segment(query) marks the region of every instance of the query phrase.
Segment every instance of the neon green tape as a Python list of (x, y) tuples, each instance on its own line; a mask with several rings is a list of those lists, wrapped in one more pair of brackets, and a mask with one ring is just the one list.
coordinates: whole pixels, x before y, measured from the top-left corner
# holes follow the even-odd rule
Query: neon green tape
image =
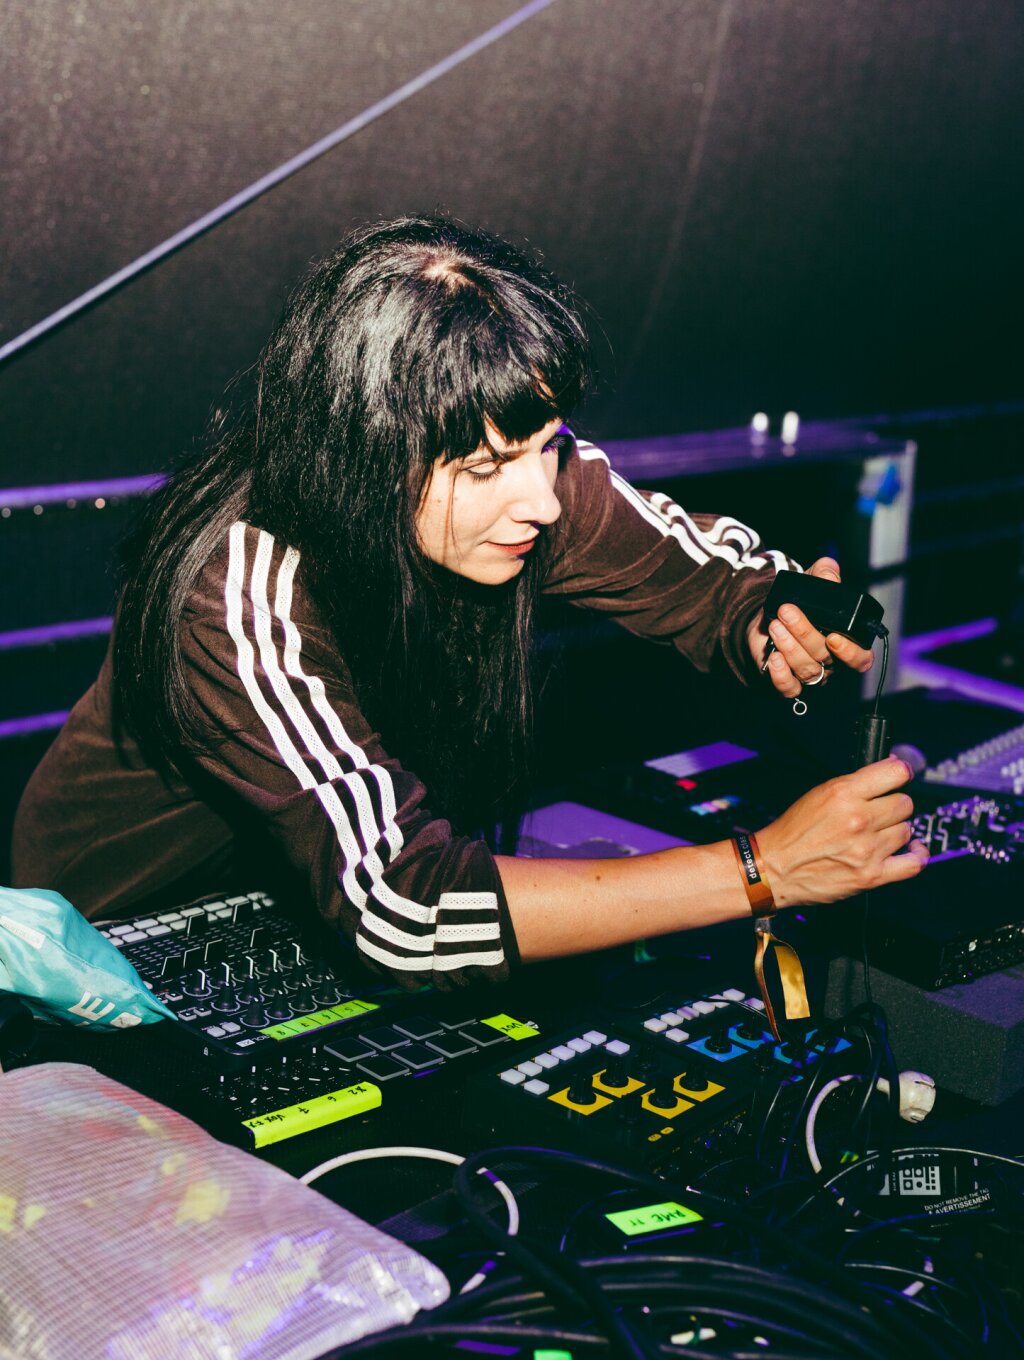
[(360, 1082), (325, 1094), (319, 1095), (307, 1101), (265, 1113), (254, 1118), (242, 1121), (244, 1126), (252, 1130), (257, 1148), (378, 1108), (381, 1104), (381, 1089), (373, 1083)]
[(482, 1023), (490, 1026), (516, 1040), (534, 1037), (538, 1036), (540, 1031), (536, 1028), (515, 1020), (515, 1019), (504, 1013), (483, 1019)]
[(380, 1008), (377, 1004), (359, 1000), (353, 1000), (308, 1014), (262, 1029), (261, 1033), (276, 1040), (284, 1040), (299, 1034), (337, 1023)]
[(630, 1236), (653, 1232), (702, 1220), (702, 1215), (674, 1201), (667, 1202), (606, 1214), (606, 1218), (625, 1235)]
[(545, 1348), (543, 1349), (535, 1349), (533, 1353), (533, 1360), (573, 1360), (573, 1356), (571, 1352), (563, 1349), (555, 1349)]

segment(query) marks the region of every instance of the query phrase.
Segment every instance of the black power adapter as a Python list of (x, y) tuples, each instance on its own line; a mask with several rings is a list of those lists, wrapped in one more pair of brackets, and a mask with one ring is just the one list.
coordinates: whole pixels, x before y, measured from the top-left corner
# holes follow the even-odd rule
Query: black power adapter
[(764, 607), (766, 621), (774, 619), (783, 604), (790, 603), (801, 609), (813, 626), (824, 634), (838, 632), (864, 647), (870, 647), (878, 635), (884, 610), (881, 604), (871, 596), (841, 583), (783, 569), (777, 573)]
[[(876, 638), (888, 636), (882, 623), (883, 607), (874, 597), (844, 584), (805, 574), (783, 570), (778, 572), (764, 606), (766, 622), (775, 619), (782, 604), (789, 603), (799, 607), (814, 627), (823, 634), (838, 633), (869, 649)], [(857, 721), (853, 759), (857, 767), (882, 759), (888, 754), (889, 738), (887, 720), (878, 713), (878, 699), (884, 679), (884, 664), (873, 712), (864, 715)], [(775, 648), (770, 638), (765, 655), (765, 662)]]

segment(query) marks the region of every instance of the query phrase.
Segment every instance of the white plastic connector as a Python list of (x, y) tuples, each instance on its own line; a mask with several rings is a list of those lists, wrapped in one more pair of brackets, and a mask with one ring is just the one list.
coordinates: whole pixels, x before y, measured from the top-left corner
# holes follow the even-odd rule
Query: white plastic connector
[[(899, 1074), (900, 1117), (909, 1122), (917, 1123), (922, 1121), (933, 1109), (936, 1097), (934, 1080), (926, 1074), (917, 1071), (907, 1070)], [(881, 1077), (876, 1084), (876, 1089), (888, 1096), (890, 1087), (888, 1081)]]
[(756, 412), (752, 418), (750, 424), (751, 432), (756, 435), (763, 435), (767, 434), (769, 427), (769, 418), (767, 414), (763, 412)]
[[(932, 1078), (926, 1074), (911, 1070), (899, 1073), (900, 1116), (909, 1122), (921, 1122), (933, 1108), (935, 1101), (935, 1084)], [(862, 1074), (848, 1073), (833, 1079), (826, 1083), (817, 1094), (808, 1112), (805, 1128), (805, 1143), (809, 1161), (815, 1173), (821, 1173), (822, 1164), (817, 1152), (815, 1140), (815, 1127), (818, 1114), (823, 1103), (832, 1092), (847, 1082), (865, 1080)], [(891, 1087), (885, 1078), (879, 1078), (874, 1088), (887, 1096)]]
[(798, 414), (794, 411), (787, 411), (783, 417), (781, 427), (781, 440), (784, 445), (791, 445), (795, 443), (798, 435), (800, 422)]

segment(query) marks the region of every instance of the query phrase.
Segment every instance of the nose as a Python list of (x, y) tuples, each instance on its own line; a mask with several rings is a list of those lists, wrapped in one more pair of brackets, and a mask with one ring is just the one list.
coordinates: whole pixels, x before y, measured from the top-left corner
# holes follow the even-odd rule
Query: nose
[(514, 470), (516, 475), (513, 500), (510, 504), (508, 512), (512, 519), (520, 523), (534, 523), (544, 525), (554, 523), (561, 515), (561, 505), (554, 491), (554, 480), (557, 469), (556, 459), (533, 454), (526, 454), (514, 461), (509, 470)]

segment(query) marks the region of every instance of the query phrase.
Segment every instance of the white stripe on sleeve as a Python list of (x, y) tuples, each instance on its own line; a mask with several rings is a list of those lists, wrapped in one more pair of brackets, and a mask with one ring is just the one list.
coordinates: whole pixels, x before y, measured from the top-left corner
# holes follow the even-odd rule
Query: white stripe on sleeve
[[(239, 521), (230, 530), (225, 597), (227, 628), (237, 651), (238, 673), (250, 702), (268, 731), (281, 758), (303, 789), (314, 790), (334, 829), (343, 859), (341, 882), (346, 895), (359, 912), (362, 924), (356, 944), (369, 956), (389, 967), (406, 971), (502, 963), (505, 955), (470, 951), (434, 956), (435, 942), (476, 942), (501, 936), (498, 922), (437, 925), (438, 908), (397, 895), (384, 878), (385, 868), (375, 847), (385, 839), (393, 856), (404, 844), (397, 822), (394, 791), (388, 770), (370, 762), (361, 747), (348, 736), (319, 676), (306, 674), (301, 667), (301, 637), (291, 617), (292, 585), (300, 554), (288, 547), (279, 569), (274, 609), (285, 634), (283, 669), (274, 639), (268, 584), (274, 549), (273, 535), (259, 531), (250, 590), (254, 629), (262, 669), (276, 701), (305, 746), (309, 756), (319, 764), (328, 782), (318, 781), (256, 679), (254, 646), (247, 635), (243, 608), (246, 591), (246, 525)], [(347, 773), (320, 735), (289, 682), (289, 677), (304, 682), (314, 708), (339, 748), (357, 769)], [(447, 910), (487, 908), (497, 914), (497, 899), (494, 893), (441, 894)], [(406, 931), (376, 912), (374, 900), (406, 920), (435, 928), (422, 935)], [(373, 804), (363, 779), (372, 773), (380, 790), (386, 832), (379, 834)], [(345, 784), (355, 803), (362, 841), (361, 846), (335, 784)], [(360, 865), (369, 873), (371, 898), (360, 886), (354, 874)], [(412, 951), (412, 959), (385, 949), (385, 943)], [(380, 943), (366, 940), (364, 932), (369, 930)]]

